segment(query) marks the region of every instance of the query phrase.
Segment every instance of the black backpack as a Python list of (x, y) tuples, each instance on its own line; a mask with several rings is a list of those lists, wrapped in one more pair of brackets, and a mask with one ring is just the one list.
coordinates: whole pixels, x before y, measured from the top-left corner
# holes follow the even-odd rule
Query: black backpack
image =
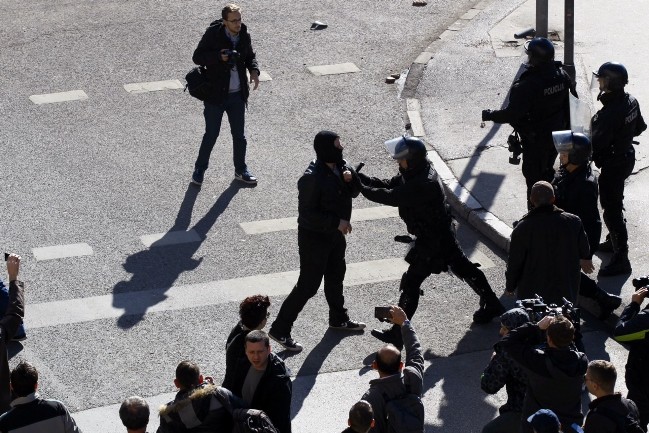
[(198, 66), (191, 69), (186, 75), (186, 85), (184, 90), (189, 92), (190, 95), (202, 101), (204, 101), (213, 95), (213, 88), (206, 75), (206, 68), (203, 66)]
[(232, 407), (228, 396), (223, 394), (220, 387), (216, 391), (216, 396), (219, 401), (233, 417), (233, 433), (279, 433), (266, 413), (260, 410), (243, 408), (235, 409)]
[(608, 408), (604, 407), (596, 407), (590, 412), (599, 414), (609, 419), (615, 423), (617, 428), (616, 433), (644, 433), (644, 431), (640, 425), (638, 419), (633, 416), (629, 413), (623, 415)]
[(389, 400), (385, 394), (383, 396), (385, 403), (385, 415), (387, 431), (390, 433), (424, 433), (424, 407), (420, 396), (409, 392), (409, 388), (406, 388), (406, 393)]

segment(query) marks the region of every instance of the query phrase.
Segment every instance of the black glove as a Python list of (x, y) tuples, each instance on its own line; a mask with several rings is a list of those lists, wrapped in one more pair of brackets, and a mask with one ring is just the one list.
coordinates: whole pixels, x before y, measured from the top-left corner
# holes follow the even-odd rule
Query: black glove
[(483, 110), (482, 113), (482, 121), (491, 121), (492, 119), (492, 115), (493, 111), (491, 110)]

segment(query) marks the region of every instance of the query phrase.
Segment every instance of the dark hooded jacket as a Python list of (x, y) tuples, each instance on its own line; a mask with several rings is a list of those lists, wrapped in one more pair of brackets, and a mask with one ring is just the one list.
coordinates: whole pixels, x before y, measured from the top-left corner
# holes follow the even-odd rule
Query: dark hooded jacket
[[(291, 407), (292, 385), (289, 372), (281, 358), (271, 352), (269, 355), (269, 361), (264, 374), (258, 384), (249, 407), (255, 409), (262, 410), (266, 413), (280, 433), (291, 433)], [(244, 384), (248, 370), (251, 366), (246, 357), (245, 362), (241, 362), (236, 366), (233, 377), (233, 384), (232, 391), (236, 396), (241, 397)]]
[(231, 66), (221, 60), (221, 53), (222, 49), (235, 50), (239, 53), (239, 58), (236, 64), (241, 86), (241, 93), (243, 100), (247, 102), (249, 94), (249, 87), (246, 70), (260, 72), (255, 52), (253, 50), (250, 36), (245, 25), (241, 25), (238, 44), (235, 46), (226, 34), (222, 18), (211, 23), (204, 34), (194, 52), (192, 59), (195, 64), (205, 66), (208, 78), (213, 88), (213, 96), (207, 99), (208, 102), (219, 103), (227, 98), (229, 90)]
[[(542, 348), (536, 348), (545, 341), (543, 334), (537, 325), (529, 323), (513, 330), (501, 340), (500, 345), (507, 354), (522, 367), (528, 379), (528, 385), (523, 403), (522, 416), (523, 421), (540, 409), (550, 409), (556, 414), (564, 427), (565, 432), (567, 427), (575, 423), (582, 426), (583, 416), (581, 402), (581, 394), (583, 383), (583, 377), (587, 370), (588, 360), (585, 354), (578, 351), (571, 347), (562, 349), (546, 347)], [(522, 433), (531, 432), (531, 426), (524, 421)]]
[(622, 433), (619, 428), (620, 424), (624, 425), (627, 415), (639, 422), (639, 416), (637, 407), (633, 401), (623, 397), (618, 393), (612, 394), (600, 397), (590, 402), (589, 407), (589, 411), (586, 416), (583, 429), (585, 433)]

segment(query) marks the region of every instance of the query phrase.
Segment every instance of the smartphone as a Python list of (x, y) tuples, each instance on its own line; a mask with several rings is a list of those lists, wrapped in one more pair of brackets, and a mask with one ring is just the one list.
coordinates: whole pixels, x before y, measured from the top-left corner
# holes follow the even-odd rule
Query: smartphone
[(389, 321), (392, 317), (390, 313), (390, 307), (375, 307), (374, 312), (374, 316), (379, 320), (385, 322), (389, 322)]
[(6, 253), (5, 251), (4, 256), (4, 260), (7, 261), (10, 255), (10, 253)]

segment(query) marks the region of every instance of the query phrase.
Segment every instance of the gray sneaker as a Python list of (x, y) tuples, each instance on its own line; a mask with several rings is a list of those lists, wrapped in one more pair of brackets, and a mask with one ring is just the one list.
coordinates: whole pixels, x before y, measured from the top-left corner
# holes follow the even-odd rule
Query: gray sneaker
[(244, 182), (244, 183), (256, 185), (257, 183), (257, 178), (253, 175), (246, 169), (245, 171), (241, 173), (236, 173), (235, 171), (235, 179)]
[(333, 329), (347, 331), (363, 331), (367, 325), (365, 323), (353, 321), (354, 320), (348, 320), (339, 324), (335, 324), (329, 323), (329, 327)]
[(303, 349), (302, 345), (301, 345), (291, 338), (290, 335), (280, 336), (276, 334), (271, 330), (268, 334), (270, 338), (279, 343), (286, 350), (293, 352), (301, 352)]

